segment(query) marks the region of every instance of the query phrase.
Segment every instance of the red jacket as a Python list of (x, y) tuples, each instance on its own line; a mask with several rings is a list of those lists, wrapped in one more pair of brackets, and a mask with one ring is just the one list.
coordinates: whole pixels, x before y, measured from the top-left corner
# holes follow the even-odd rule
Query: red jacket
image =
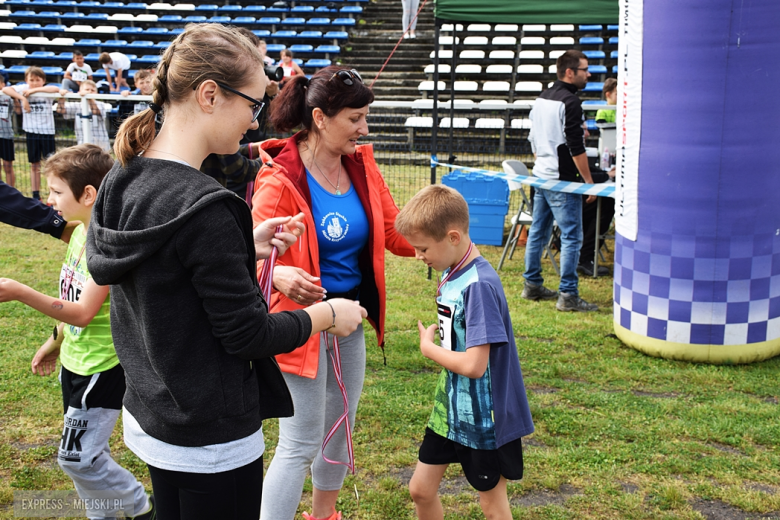
[[(394, 223), (399, 211), (375, 162), (371, 145), (359, 145), (353, 155), (343, 156), (342, 163), (363, 205), (370, 226), (368, 242), (359, 260), (363, 277), (360, 289), (360, 303), (368, 310), (368, 319), (376, 331), (379, 345), (384, 346), (384, 325), (386, 306), (386, 292), (384, 270), (384, 250), (386, 249), (399, 256), (414, 256), (414, 248), (395, 230)], [(255, 225), (271, 217), (293, 215), (303, 212), (307, 232), (277, 260), (277, 265), (295, 266), (301, 268), (313, 276), (320, 277), (319, 251), (316, 233), (309, 231), (316, 229), (312, 214), (312, 204), (305, 170), (296, 145), (302, 134), (297, 134), (288, 139), (270, 140), (261, 143), (260, 155), (263, 165), (256, 178), (252, 212)], [(309, 378), (317, 377), (320, 335), (316, 335), (303, 346), (290, 353), (276, 356), (282, 371)], [(304, 307), (275, 290), (269, 303), (272, 312), (300, 309)], [(263, 264), (261, 260), (258, 264), (258, 276)]]

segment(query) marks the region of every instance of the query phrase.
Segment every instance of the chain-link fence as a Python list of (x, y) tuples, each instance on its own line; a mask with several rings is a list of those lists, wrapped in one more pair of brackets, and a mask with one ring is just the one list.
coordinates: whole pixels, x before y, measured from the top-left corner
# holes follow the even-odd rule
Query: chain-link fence
[[(433, 109), (431, 100), (419, 100), (415, 102), (375, 102), (371, 107), (368, 121), (370, 134), (360, 143), (373, 143), (376, 160), (397, 202), (401, 206), (423, 187), (431, 183), (431, 156), (435, 155), (441, 162), (499, 170), (504, 159), (518, 159), (530, 164), (533, 158), (528, 140), (530, 103), (501, 105), (495, 102), (475, 104), (456, 102), (453, 110), (446, 101), (439, 104), (435, 151), (433, 144)], [(74, 94), (63, 98), (56, 94), (33, 94), (27, 98), (31, 111), (26, 113), (23, 101), (0, 96), (0, 118), (4, 124), (2, 138), (11, 143), (15, 158), (12, 163), (16, 187), (29, 196), (32, 192), (33, 160), (50, 152), (82, 142), (93, 142), (109, 149), (118, 125), (130, 114), (146, 109), (151, 98), (146, 96), (90, 95), (84, 97)], [(435, 181), (439, 182), (448, 169), (437, 168)], [(592, 132), (588, 145), (595, 146), (596, 132)], [(284, 137), (269, 130), (269, 137)], [(43, 179), (42, 199), (47, 191)], [(3, 157), (4, 165), (11, 161)]]

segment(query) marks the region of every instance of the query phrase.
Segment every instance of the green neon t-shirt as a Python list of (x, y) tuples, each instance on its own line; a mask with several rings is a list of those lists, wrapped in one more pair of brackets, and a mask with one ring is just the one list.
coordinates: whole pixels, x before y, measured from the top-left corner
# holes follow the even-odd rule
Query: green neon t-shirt
[[(113, 343), (110, 326), (110, 295), (107, 296), (98, 313), (88, 325), (82, 328), (67, 324), (64, 328), (64, 337), (60, 353), (60, 361), (65, 368), (79, 375), (86, 376), (105, 371), (119, 364)], [(59, 278), (60, 296), (68, 301), (77, 302), (85, 285), (91, 277), (87, 269), (85, 248), (86, 240), (85, 228), (82, 223), (73, 232)], [(62, 293), (67, 289), (67, 294)]]
[(615, 123), (616, 119), (616, 110), (607, 110), (601, 109), (596, 112), (595, 120), (598, 122), (601, 121), (608, 123)]

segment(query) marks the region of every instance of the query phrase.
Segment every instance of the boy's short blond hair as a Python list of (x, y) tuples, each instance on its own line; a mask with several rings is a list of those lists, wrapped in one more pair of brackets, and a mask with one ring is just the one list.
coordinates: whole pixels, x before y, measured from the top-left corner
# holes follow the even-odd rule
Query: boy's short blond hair
[(147, 69), (140, 69), (135, 73), (134, 78), (135, 81), (144, 79), (148, 77), (152, 77), (153, 76), (153, 72), (151, 70)]
[(29, 76), (36, 76), (42, 78), (45, 83), (46, 79), (46, 75), (42, 68), (35, 66), (30, 66), (25, 72), (24, 77), (26, 81)]
[(93, 87), (97, 89), (97, 84), (92, 80), (85, 80), (80, 83), (79, 87), (88, 86), (89, 86)]
[(83, 194), (86, 186), (91, 185), (97, 190), (105, 176), (114, 164), (114, 159), (99, 146), (92, 144), (82, 144), (62, 149), (48, 159), (44, 166), (45, 176), (54, 175), (67, 183), (76, 199), (79, 200)]
[(430, 185), (420, 191), (405, 205), (396, 218), (395, 227), (398, 232), (405, 236), (409, 236), (416, 233), (421, 233), (430, 237), (437, 241), (442, 241), (450, 230), (456, 229), (468, 235), (469, 227), (469, 210), (468, 205), (462, 195), (452, 188), (442, 185)]
[(107, 52), (102, 52), (99, 56), (98, 58), (98, 62), (104, 65), (106, 65), (112, 63), (111, 55)]

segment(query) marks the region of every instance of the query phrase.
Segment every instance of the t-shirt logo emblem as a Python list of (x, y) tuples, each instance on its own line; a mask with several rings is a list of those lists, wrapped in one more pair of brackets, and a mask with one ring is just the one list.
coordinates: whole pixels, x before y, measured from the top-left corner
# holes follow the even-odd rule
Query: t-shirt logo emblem
[(329, 236), (334, 239), (341, 237), (343, 229), (338, 218), (339, 217), (333, 217), (331, 221), (327, 227), (327, 232)]

